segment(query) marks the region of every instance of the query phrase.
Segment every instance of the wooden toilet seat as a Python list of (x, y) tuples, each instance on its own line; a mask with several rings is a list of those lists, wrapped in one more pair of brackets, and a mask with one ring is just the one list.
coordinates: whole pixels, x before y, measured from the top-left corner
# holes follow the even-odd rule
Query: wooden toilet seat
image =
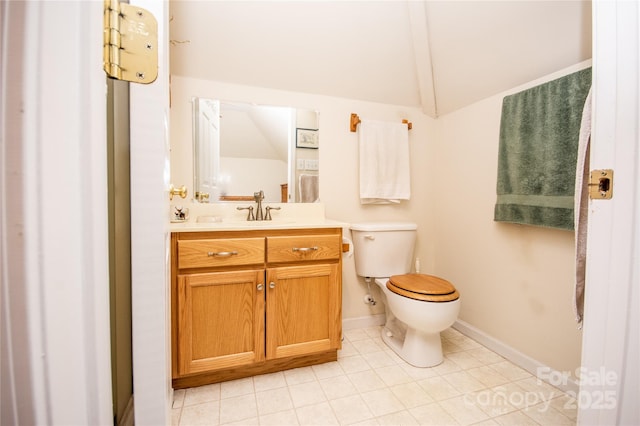
[(403, 275), (395, 275), (390, 277), (386, 285), (389, 290), (399, 295), (417, 300), (429, 302), (449, 302), (459, 299), (459, 294), (453, 285), (448, 281), (435, 276), (423, 274), (405, 274)]

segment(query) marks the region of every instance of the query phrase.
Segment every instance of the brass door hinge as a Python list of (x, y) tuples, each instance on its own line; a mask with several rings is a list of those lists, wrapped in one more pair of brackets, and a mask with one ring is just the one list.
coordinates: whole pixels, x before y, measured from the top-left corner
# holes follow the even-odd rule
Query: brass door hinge
[(110, 78), (146, 84), (153, 82), (158, 76), (158, 50), (157, 21), (151, 13), (142, 8), (123, 3), (118, 0), (104, 0), (104, 36), (103, 57), (104, 69)]
[(611, 199), (613, 194), (613, 170), (609, 169), (591, 170), (588, 186), (589, 186), (589, 195), (590, 199)]

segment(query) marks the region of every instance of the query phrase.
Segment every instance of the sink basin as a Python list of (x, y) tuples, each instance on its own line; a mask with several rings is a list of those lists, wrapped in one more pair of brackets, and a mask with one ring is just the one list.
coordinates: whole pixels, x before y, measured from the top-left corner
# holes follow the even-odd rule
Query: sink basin
[(197, 216), (196, 223), (207, 224), (221, 223), (224, 222), (225, 226), (254, 228), (280, 227), (290, 225), (297, 222), (294, 220), (277, 220), (249, 221), (223, 220), (222, 216), (206, 215), (200, 215), (202, 216)]
[(299, 218), (280, 218), (268, 221), (247, 221), (234, 217), (229, 217), (218, 215), (194, 215), (194, 220), (178, 224), (172, 224), (172, 232), (197, 232), (226, 230), (233, 231), (250, 230), (259, 231), (271, 229), (300, 229), (313, 228), (344, 227), (342, 223), (329, 220), (315, 218), (303, 220)]
[(219, 216), (198, 216), (196, 222), (199, 223), (217, 223), (222, 222), (222, 218)]
[[(244, 228), (248, 229), (253, 228), (280, 228), (290, 226), (296, 223), (295, 221), (242, 221), (240, 222), (233, 222), (233, 224), (240, 228)], [(228, 221), (226, 224), (231, 225)]]

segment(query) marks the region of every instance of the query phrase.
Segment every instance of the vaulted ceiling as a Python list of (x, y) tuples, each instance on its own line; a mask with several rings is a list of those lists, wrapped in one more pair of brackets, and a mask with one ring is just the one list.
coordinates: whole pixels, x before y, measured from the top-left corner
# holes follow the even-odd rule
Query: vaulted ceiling
[(451, 112), (482, 99), (566, 67), (591, 58), (591, 2), (571, 0), (433, 1), (429, 0), (291, 1), (170, 0), (171, 74), (269, 88), (416, 107), (433, 117)]

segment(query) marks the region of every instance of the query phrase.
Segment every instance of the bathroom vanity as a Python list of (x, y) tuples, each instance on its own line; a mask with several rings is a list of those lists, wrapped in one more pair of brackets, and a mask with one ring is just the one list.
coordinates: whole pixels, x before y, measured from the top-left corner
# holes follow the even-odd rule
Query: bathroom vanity
[(309, 225), (265, 222), (249, 223), (181, 224), (172, 227), (171, 240), (172, 375), (174, 388), (184, 388), (336, 360), (341, 343), (342, 226), (324, 221)]

